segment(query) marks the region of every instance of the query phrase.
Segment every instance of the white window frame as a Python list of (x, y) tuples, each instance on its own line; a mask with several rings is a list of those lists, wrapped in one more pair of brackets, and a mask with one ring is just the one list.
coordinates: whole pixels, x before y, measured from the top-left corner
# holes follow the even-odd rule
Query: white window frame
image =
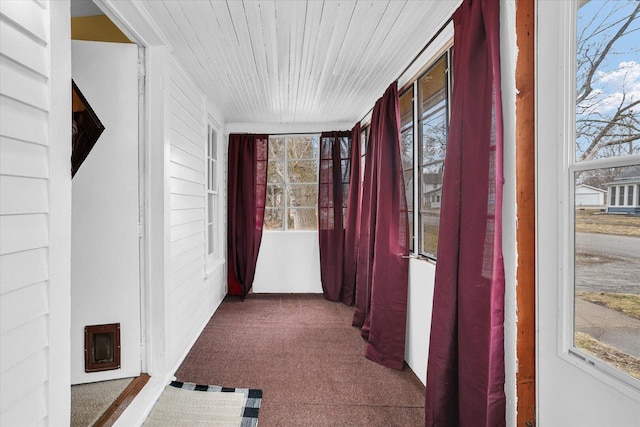
[[(591, 376), (622, 392), (637, 394), (640, 390), (640, 381), (619, 371), (596, 357), (574, 345), (575, 302), (575, 282), (574, 271), (575, 249), (575, 173), (587, 170), (617, 167), (632, 166), (640, 163), (640, 156), (576, 161), (575, 152), (575, 97), (576, 55), (575, 38), (577, 23), (577, 11), (579, 0), (564, 3), (558, 20), (565, 26), (560, 39), (553, 42), (558, 48), (558, 57), (554, 59), (563, 71), (560, 76), (555, 75), (556, 94), (552, 95), (548, 92), (555, 84), (541, 84), (542, 80), (539, 76), (536, 83), (546, 88), (542, 91), (549, 97), (558, 99), (559, 114), (555, 115), (555, 122), (544, 109), (554, 110), (541, 104), (538, 96), (537, 123), (547, 123), (544, 127), (538, 127), (537, 156), (538, 171), (537, 184), (537, 212), (538, 246), (542, 240), (547, 244), (543, 253), (538, 252), (538, 298), (540, 298), (541, 277), (548, 279), (557, 273), (557, 317), (558, 357), (575, 366)], [(546, 323), (541, 313), (538, 317), (538, 330), (544, 329), (540, 323)], [(553, 231), (550, 222), (555, 217), (557, 230)], [(554, 251), (547, 250), (553, 240), (556, 246)], [(539, 64), (537, 70), (538, 77), (544, 66)], [(552, 47), (539, 44), (538, 50)], [(557, 260), (547, 263), (555, 254)], [(552, 187), (558, 188), (553, 191), (546, 191)], [(547, 193), (540, 193), (543, 187)], [(544, 164), (544, 174), (540, 171)]]
[[(209, 120), (207, 124), (207, 136), (205, 146), (204, 159), (205, 169), (205, 216), (204, 220), (205, 228), (205, 271), (207, 277), (215, 269), (222, 260), (221, 241), (221, 201), (219, 189), (220, 183), (220, 155), (221, 151), (220, 146), (220, 131), (213, 121)], [(214, 211), (210, 212), (211, 200), (213, 203)], [(211, 240), (213, 240), (213, 247), (210, 251)]]
[[(270, 135), (269, 138), (283, 138), (284, 148), (283, 183), (282, 181), (284, 198), (283, 205), (283, 221), (282, 228), (274, 229), (268, 229), (264, 228), (263, 232), (309, 232), (317, 231), (319, 229), (311, 230), (312, 229), (301, 230), (289, 229), (288, 224), (288, 217), (289, 211), (287, 191), (289, 186), (288, 169), (289, 158), (288, 153), (288, 139), (301, 136), (317, 137), (320, 144), (321, 133), (313, 134), (278, 134)], [(316, 160), (319, 167), (320, 161), (320, 146), (318, 147), (318, 159), (306, 158), (296, 159), (305, 161), (312, 160)], [(315, 182), (298, 183), (301, 184), (312, 184), (319, 185), (319, 171), (317, 168)], [(313, 206), (303, 206), (297, 208), (310, 209), (314, 208)], [(318, 213), (318, 207), (316, 199), (315, 209), (316, 217)], [(268, 207), (265, 203), (265, 214)], [(269, 184), (268, 177), (267, 179), (267, 189)], [(268, 162), (273, 160), (271, 159), (267, 159)]]

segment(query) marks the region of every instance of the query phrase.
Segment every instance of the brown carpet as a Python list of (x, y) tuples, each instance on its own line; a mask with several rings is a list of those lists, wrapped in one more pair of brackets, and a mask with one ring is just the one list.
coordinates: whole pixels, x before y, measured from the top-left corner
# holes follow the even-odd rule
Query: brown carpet
[(365, 341), (361, 338), (359, 329), (351, 326), (353, 308), (324, 300), (322, 295), (254, 295), (243, 301), (236, 297), (227, 297), (213, 316), (176, 374), (177, 380), (203, 384), (262, 389), (263, 397), (259, 420), (260, 427), (278, 426), (424, 426), (424, 386), (409, 368), (399, 371), (380, 366), (364, 357)]

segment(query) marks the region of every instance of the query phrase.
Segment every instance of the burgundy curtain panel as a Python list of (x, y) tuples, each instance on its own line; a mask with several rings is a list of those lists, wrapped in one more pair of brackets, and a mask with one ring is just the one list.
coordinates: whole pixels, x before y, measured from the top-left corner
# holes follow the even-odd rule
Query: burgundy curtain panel
[(228, 238), (228, 292), (233, 295), (240, 295), (244, 298), (252, 287), (262, 235), (266, 195), (268, 143), (268, 135), (233, 134), (229, 135), (228, 163)]
[(505, 426), (504, 361), (504, 276), (501, 243), (501, 219), (503, 174), (502, 169), (502, 115), (500, 85), (499, 36), (499, 1), (465, 0), (453, 16), (455, 30), (453, 63), (454, 83), (450, 131), (444, 169), (442, 203), (427, 376), (425, 415), (426, 426)]
[(401, 370), (404, 365), (405, 337), (408, 282), (408, 217), (401, 157), (399, 104), (397, 86), (395, 81), (376, 103), (372, 115), (369, 140), (365, 160), (365, 171), (360, 220), (356, 282), (356, 298), (353, 325), (362, 327), (362, 336), (368, 340), (365, 356), (385, 366)]
[(331, 301), (341, 301), (348, 305), (353, 305), (354, 299), (357, 234), (356, 225), (359, 207), (360, 167), (360, 124), (358, 123), (351, 132), (322, 132), (320, 139), (320, 163), (318, 205), (318, 221), (321, 279), (324, 297)]

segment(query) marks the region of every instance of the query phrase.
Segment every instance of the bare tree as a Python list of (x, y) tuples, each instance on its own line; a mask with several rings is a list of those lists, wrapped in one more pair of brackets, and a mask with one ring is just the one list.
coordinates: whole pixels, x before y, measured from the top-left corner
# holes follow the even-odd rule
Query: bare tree
[[(603, 6), (578, 34), (577, 47), (577, 94), (576, 107), (577, 155), (579, 160), (590, 160), (596, 158), (634, 154), (640, 152), (640, 100), (637, 95), (629, 92), (629, 86), (637, 76), (631, 74), (633, 62), (620, 62), (614, 71), (605, 71), (609, 66), (608, 62), (621, 55), (631, 53), (616, 50), (622, 40), (638, 36), (640, 17), (640, 2), (613, 2), (614, 8), (607, 9)], [(613, 72), (623, 75), (622, 91), (614, 94), (606, 93), (597, 86)], [(631, 13), (624, 12), (632, 7)], [(637, 46), (633, 49), (637, 52)]]

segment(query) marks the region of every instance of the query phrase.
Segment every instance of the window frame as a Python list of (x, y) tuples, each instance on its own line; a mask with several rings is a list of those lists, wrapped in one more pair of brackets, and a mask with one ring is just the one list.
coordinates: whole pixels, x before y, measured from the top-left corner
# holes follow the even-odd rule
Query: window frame
[[(303, 134), (298, 133), (296, 134), (278, 134), (268, 135), (271, 143), (271, 138), (282, 138), (284, 146), (283, 171), (282, 191), (283, 193), (282, 218), (282, 228), (263, 228), (263, 232), (317, 232), (318, 228), (316, 223), (316, 229), (302, 229), (298, 230), (288, 227), (288, 218), (290, 209), (289, 202), (288, 189), (291, 185), (296, 186), (309, 185), (313, 184), (317, 189), (319, 185), (319, 174), (320, 152), (319, 146), (321, 133)], [(288, 148), (290, 138), (296, 137), (309, 137), (318, 139), (318, 143), (317, 158), (300, 158), (294, 160), (301, 161), (316, 161), (315, 182), (303, 182), (291, 184), (289, 181), (289, 157)], [(317, 197), (316, 197), (314, 206), (298, 206), (294, 209), (314, 209), (317, 221), (318, 210)], [(265, 202), (265, 216), (268, 210), (277, 208), (271, 207)], [(267, 176), (267, 188), (275, 183), (270, 182)], [(275, 160), (268, 157), (267, 163)]]
[[(442, 58), (445, 58), (445, 81), (446, 113), (447, 117), (446, 124), (446, 137), (448, 140), (451, 112), (452, 93), (453, 83), (452, 56), (454, 47), (453, 40), (449, 40), (431, 59), (424, 68), (424, 71), (419, 74), (413, 82), (414, 88), (414, 183), (418, 183), (414, 187), (414, 232), (416, 244), (413, 252), (421, 258), (434, 262), (437, 262), (437, 254), (430, 254), (422, 251), (424, 236), (422, 232), (422, 218), (421, 214), (422, 204), (422, 195), (423, 179), (422, 168), (431, 164), (435, 164), (435, 162), (422, 163), (422, 123), (420, 103), (421, 96), (420, 89), (420, 80), (427, 75)], [(445, 155), (442, 161), (443, 167), (446, 157), (446, 150)]]
[[(205, 260), (205, 278), (209, 275), (222, 260), (221, 241), (221, 230), (220, 193), (219, 189), (220, 181), (220, 132), (218, 128), (210, 118), (207, 123), (207, 137), (205, 142), (204, 163), (204, 172), (205, 178), (204, 193), (205, 203), (204, 222), (205, 228), (204, 232), (205, 236), (204, 248)], [(211, 206), (213, 206), (213, 212), (211, 212)]]
[[(560, 168), (561, 188), (558, 210), (561, 220), (559, 225), (562, 229), (560, 236), (564, 236), (568, 248), (561, 251), (563, 255), (558, 265), (563, 272), (560, 277), (559, 312), (559, 321), (560, 357), (577, 366), (588, 374), (601, 380), (619, 390), (623, 390), (629, 387), (636, 392), (640, 391), (640, 380), (615, 368), (608, 363), (576, 346), (575, 341), (575, 309), (576, 289), (575, 264), (576, 260), (575, 187), (575, 173), (584, 171), (632, 166), (640, 164), (640, 155), (582, 160), (576, 158), (576, 71), (576, 39), (580, 1), (570, 1), (567, 6), (568, 21), (563, 48), (568, 52), (561, 60), (566, 74), (560, 77), (562, 92), (562, 103), (563, 113), (560, 118), (565, 137), (561, 140), (562, 152)], [(620, 206), (620, 187), (616, 193), (616, 206)]]

